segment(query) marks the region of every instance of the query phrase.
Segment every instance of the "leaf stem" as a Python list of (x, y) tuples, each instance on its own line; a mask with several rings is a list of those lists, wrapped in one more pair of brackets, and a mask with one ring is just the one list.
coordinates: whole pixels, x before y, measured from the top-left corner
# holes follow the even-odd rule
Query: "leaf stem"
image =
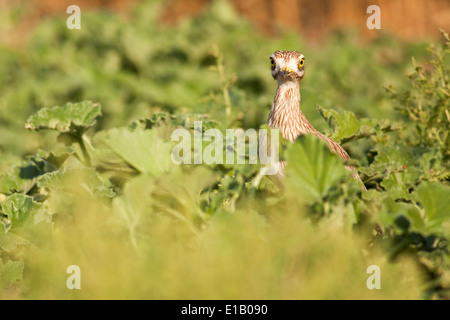
[(90, 155), (89, 155), (85, 142), (86, 142), (91, 149), (92, 151), (93, 149), (93, 148), (89, 141), (89, 139), (84, 135), (86, 134), (82, 134), (80, 135), (76, 135), (76, 141), (80, 147), (81, 150), (83, 155), (83, 160), (82, 160), (85, 165), (90, 167), (91, 165)]

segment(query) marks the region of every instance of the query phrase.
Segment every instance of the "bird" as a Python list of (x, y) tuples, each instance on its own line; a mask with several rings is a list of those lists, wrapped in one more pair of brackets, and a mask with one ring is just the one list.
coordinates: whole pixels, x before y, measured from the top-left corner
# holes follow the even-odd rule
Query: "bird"
[[(327, 143), (330, 150), (344, 160), (350, 159), (350, 157), (343, 147), (335, 141), (317, 130), (313, 126), (308, 120), (302, 111), (300, 105), (301, 98), (300, 91), (300, 84), (305, 74), (305, 56), (301, 53), (297, 51), (291, 51), (279, 50), (270, 55), (271, 70), (272, 76), (278, 83), (277, 89), (267, 122), (267, 126), (272, 129), (279, 129), (283, 138), (293, 142), (302, 134), (311, 134), (316, 136)], [(279, 178), (285, 177), (285, 170), (286, 162), (282, 161), (274, 164), (279, 166), (278, 174)], [(352, 172), (355, 179), (361, 182), (363, 190), (367, 190), (355, 168), (351, 166), (346, 166), (347, 169)]]

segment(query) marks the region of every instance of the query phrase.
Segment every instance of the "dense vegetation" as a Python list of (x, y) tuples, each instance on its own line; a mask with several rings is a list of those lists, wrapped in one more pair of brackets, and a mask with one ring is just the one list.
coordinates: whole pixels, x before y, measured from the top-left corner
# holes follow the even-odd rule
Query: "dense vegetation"
[[(277, 39), (260, 35), (221, 1), (217, 1), (207, 12), (174, 28), (158, 24), (160, 5), (156, 2), (143, 2), (127, 20), (105, 12), (82, 14), (82, 30), (67, 30), (64, 16), (41, 22), (22, 49), (0, 46), (0, 133), (0, 297), (5, 298), (133, 298), (160, 299), (199, 298), (217, 299), (380, 298), (450, 298), (450, 213), (449, 158), (450, 101), (449, 68), (450, 38), (442, 31), (442, 42), (431, 45), (402, 43), (386, 35), (364, 46), (353, 33), (336, 33), (319, 47), (309, 46), (296, 35), (285, 32)], [(266, 121), (277, 83), (270, 77), (269, 55), (280, 48), (301, 51), (307, 56), (306, 75), (301, 87), (302, 108), (313, 124), (347, 148), (368, 190), (364, 193), (340, 160), (321, 141), (309, 136), (300, 137), (294, 144), (284, 143), (282, 157), (288, 160), (287, 177), (281, 188), (260, 174), (260, 165), (175, 165), (171, 160), (171, 133), (180, 126), (192, 131), (194, 120), (203, 120), (203, 129), (260, 128)], [(82, 273), (82, 290), (69, 290), (66, 286), (67, 266), (79, 265)], [(380, 265), (382, 289), (369, 290), (366, 285), (369, 265)]]

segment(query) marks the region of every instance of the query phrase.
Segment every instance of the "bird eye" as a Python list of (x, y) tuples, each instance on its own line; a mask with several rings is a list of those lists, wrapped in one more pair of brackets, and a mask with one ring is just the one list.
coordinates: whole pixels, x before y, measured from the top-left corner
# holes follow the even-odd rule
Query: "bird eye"
[(305, 58), (302, 58), (299, 62), (298, 67), (299, 65), (300, 70), (304, 65)]
[(275, 68), (275, 62), (273, 58), (270, 58), (271, 64), (271, 69), (274, 70)]

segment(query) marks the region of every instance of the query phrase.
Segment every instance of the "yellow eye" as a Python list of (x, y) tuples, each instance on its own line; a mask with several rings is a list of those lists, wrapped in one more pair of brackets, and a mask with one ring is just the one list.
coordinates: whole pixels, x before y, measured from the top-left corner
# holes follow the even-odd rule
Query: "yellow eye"
[(270, 58), (271, 64), (271, 69), (274, 70), (275, 68), (275, 62), (273, 58)]
[(305, 58), (302, 58), (299, 62), (298, 67), (299, 65), (300, 70), (304, 65)]

